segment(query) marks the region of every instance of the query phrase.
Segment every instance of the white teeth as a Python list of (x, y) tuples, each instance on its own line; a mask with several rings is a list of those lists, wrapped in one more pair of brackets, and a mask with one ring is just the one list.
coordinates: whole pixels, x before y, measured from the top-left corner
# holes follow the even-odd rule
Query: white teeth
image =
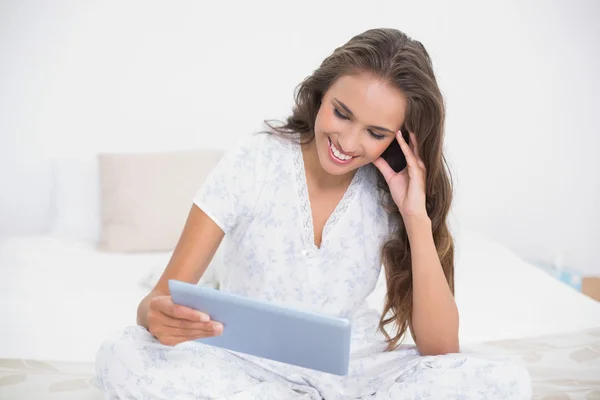
[(353, 158), (352, 156), (348, 156), (343, 154), (333, 145), (332, 141), (329, 141), (330, 147), (332, 151), (336, 158), (340, 159), (342, 161), (347, 161)]

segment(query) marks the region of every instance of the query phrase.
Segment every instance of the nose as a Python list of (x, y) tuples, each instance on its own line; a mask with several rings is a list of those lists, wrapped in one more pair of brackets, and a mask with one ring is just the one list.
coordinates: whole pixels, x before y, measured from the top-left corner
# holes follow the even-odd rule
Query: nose
[(354, 156), (358, 153), (359, 145), (359, 135), (355, 132), (350, 132), (339, 136), (338, 140), (340, 148), (342, 152), (348, 155)]

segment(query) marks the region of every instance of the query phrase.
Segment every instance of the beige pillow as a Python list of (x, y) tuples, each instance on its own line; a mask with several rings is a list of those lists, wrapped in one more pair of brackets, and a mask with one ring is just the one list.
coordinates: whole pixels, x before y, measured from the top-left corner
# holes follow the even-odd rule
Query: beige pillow
[(196, 150), (151, 154), (99, 154), (99, 167), (101, 187), (101, 207), (102, 223), (99, 247), (104, 251), (123, 252), (161, 251), (174, 249), (181, 233), (187, 216), (192, 205), (194, 196), (211, 170), (224, 153), (220, 150)]

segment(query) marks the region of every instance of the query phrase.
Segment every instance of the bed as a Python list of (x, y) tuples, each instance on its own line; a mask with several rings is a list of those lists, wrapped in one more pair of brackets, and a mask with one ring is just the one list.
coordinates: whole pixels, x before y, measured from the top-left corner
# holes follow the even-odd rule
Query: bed
[[(134, 323), (137, 304), (157, 278), (170, 256), (170, 252), (154, 252), (130, 254), (108, 253), (97, 250), (90, 242), (47, 236), (13, 238), (3, 243), (0, 249), (0, 314), (3, 322), (0, 331), (0, 399), (102, 399), (101, 394), (94, 385), (93, 359), (99, 344), (112, 332)], [(461, 314), (461, 345), (464, 352), (486, 352), (510, 354), (524, 361), (531, 372), (536, 399), (594, 399), (600, 397), (600, 304), (525, 262), (499, 244), (467, 229), (461, 229), (457, 235), (456, 298)], [(383, 297), (383, 274), (377, 287), (368, 300), (372, 307), (379, 308)]]

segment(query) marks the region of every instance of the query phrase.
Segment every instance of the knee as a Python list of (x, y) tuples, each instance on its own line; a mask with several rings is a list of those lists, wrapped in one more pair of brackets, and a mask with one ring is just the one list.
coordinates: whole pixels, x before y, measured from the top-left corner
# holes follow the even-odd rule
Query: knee
[(129, 358), (136, 349), (136, 345), (145, 341), (149, 341), (153, 339), (152, 335), (144, 328), (140, 326), (129, 326), (112, 334), (100, 346), (96, 354), (96, 367), (108, 368), (113, 367), (115, 363), (125, 357)]
[(499, 398), (519, 400), (532, 398), (532, 388), (531, 377), (525, 365), (515, 358), (505, 357), (494, 360), (488, 360), (486, 363), (479, 371), (480, 376), (484, 377), (483, 382), (487, 391), (500, 394)]
[(448, 380), (455, 382), (462, 380), (466, 392), (488, 393), (490, 399), (498, 398), (516, 400), (531, 399), (532, 393), (531, 377), (527, 369), (518, 359), (505, 356), (468, 355), (460, 354), (449, 354), (449, 355), (427, 358), (422, 362), (427, 371), (436, 370)]
[(131, 326), (114, 333), (103, 342), (97, 351), (95, 360), (96, 382), (99, 387), (108, 390), (120, 385), (120, 381), (129, 375), (129, 371), (135, 369), (135, 365), (141, 361), (140, 345), (153, 339), (152, 335), (144, 328), (140, 326)]

